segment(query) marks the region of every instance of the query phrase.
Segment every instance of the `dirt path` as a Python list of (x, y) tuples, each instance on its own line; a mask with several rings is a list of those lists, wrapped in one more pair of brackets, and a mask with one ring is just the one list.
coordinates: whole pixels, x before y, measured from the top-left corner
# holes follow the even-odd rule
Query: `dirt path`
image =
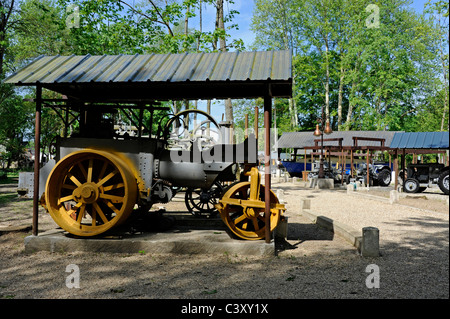
[[(432, 216), (419, 210), (408, 210), (391, 204), (392, 216), (399, 210), (403, 215), (384, 221), (382, 245), (383, 256), (379, 258), (362, 258), (351, 245), (339, 237), (318, 227), (299, 213), (299, 199), (310, 196), (312, 211), (335, 213), (335, 217), (358, 213), (366, 207), (388, 207), (376, 201), (362, 198), (346, 210), (336, 209), (355, 199), (343, 192), (317, 191), (295, 187), (290, 184), (274, 184), (274, 189), (283, 188), (287, 200), (289, 221), (288, 241), (290, 248), (283, 251), (276, 257), (262, 257), (231, 255), (180, 255), (143, 253), (137, 254), (121, 254), (55, 253), (41, 252), (30, 254), (24, 254), (24, 238), (30, 233), (11, 233), (0, 236), (0, 298), (12, 299), (31, 298), (150, 298), (211, 299), (234, 298), (302, 299), (367, 298), (449, 298), (448, 277), (449, 270), (448, 247), (448, 213)], [(14, 185), (0, 185), (0, 226), (31, 223), (32, 201), (16, 199)], [(380, 289), (369, 289), (366, 285), (367, 267), (375, 263), (380, 269)], [(69, 274), (65, 268), (75, 264), (80, 270), (80, 288), (67, 289), (66, 280)], [(55, 228), (55, 224), (48, 215), (41, 210), (39, 220), (39, 231)], [(166, 208), (178, 209), (183, 206), (183, 198), (178, 198)], [(380, 219), (372, 212), (373, 221)]]

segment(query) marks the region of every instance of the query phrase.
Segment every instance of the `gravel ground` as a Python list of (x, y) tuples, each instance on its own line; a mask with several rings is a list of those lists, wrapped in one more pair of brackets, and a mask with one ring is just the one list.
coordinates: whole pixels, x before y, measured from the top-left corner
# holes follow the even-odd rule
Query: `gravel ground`
[[(390, 204), (370, 198), (347, 194), (340, 190), (312, 190), (295, 185), (273, 183), (273, 189), (283, 189), (288, 210), (289, 222), (288, 242), (290, 247), (273, 257), (240, 256), (227, 254), (219, 255), (180, 255), (144, 253), (140, 254), (70, 253), (56, 253), (42, 252), (24, 254), (24, 239), (29, 233), (8, 233), (0, 236), (0, 299), (46, 298), (59, 299), (111, 298), (116, 299), (222, 299), (226, 298), (239, 299), (395, 299), (449, 298), (449, 217), (447, 204), (438, 202), (435, 212), (411, 207), (420, 207), (426, 200), (429, 208), (436, 200), (414, 199), (409, 203), (410, 207)], [(357, 229), (367, 226), (374, 226), (380, 228), (380, 243), (382, 256), (378, 258), (364, 258), (358, 255), (356, 249), (341, 238), (317, 226), (300, 214), (300, 198), (311, 198), (311, 212), (326, 216)], [(31, 219), (31, 201), (19, 200), (11, 194), (15, 192), (14, 185), (0, 185), (0, 226), (29, 224)], [(80, 288), (66, 288), (67, 265), (77, 265), (80, 272)], [(367, 268), (372, 263), (379, 267), (380, 287), (369, 289), (366, 285), (366, 280), (371, 273)], [(55, 224), (47, 214), (40, 211), (40, 231), (54, 228)], [(182, 205), (182, 200), (178, 199), (171, 205)]]

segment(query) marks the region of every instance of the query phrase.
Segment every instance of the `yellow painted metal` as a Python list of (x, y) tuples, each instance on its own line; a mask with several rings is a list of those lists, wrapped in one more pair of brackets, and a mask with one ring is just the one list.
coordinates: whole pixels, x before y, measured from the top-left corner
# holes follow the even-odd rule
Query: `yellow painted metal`
[[(257, 168), (252, 168), (248, 175), (250, 175), (250, 182), (244, 182), (238, 183), (230, 187), (225, 193), (222, 198), (216, 206), (224, 223), (228, 226), (233, 233), (239, 237), (248, 240), (259, 240), (265, 238), (265, 220), (264, 216), (265, 208), (264, 194), (265, 186), (260, 184), (260, 175)], [(286, 209), (284, 205), (280, 204), (275, 194), (271, 190), (270, 195), (270, 230), (272, 232), (276, 228), (283, 213)]]
[(84, 237), (96, 236), (102, 234), (125, 221), (132, 211), (138, 199), (138, 190), (136, 177), (131, 166), (118, 155), (113, 153), (91, 149), (87, 149), (70, 154), (58, 162), (50, 174), (45, 188), (45, 207), (58, 225), (71, 234)]

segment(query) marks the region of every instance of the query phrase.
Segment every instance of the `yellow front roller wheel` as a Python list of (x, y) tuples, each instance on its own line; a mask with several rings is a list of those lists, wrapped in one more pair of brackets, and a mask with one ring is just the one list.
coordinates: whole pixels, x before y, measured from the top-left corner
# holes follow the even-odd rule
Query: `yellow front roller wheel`
[(130, 214), (137, 201), (138, 192), (136, 179), (127, 164), (118, 156), (104, 151), (92, 150), (84, 150), (70, 154), (60, 161), (51, 172), (46, 184), (45, 195), (46, 206), (51, 216), (58, 225), (71, 234), (85, 237), (99, 235), (124, 222)]
[[(243, 239), (250, 240), (259, 240), (265, 238), (265, 218), (264, 185), (259, 185), (259, 192), (250, 190), (256, 185), (251, 185), (251, 182), (242, 182), (233, 186), (224, 194), (217, 207), (224, 222), (234, 234)], [(270, 231), (273, 231), (278, 225), (281, 215), (285, 208), (279, 202), (275, 194), (271, 190), (270, 195), (271, 211), (270, 220)]]

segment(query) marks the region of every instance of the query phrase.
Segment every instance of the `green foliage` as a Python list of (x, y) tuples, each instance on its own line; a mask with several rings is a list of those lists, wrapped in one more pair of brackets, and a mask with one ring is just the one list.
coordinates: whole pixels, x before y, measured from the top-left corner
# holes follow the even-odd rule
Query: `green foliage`
[(30, 118), (31, 112), (28, 105), (22, 101), (22, 97), (16, 94), (12, 85), (1, 84), (0, 89), (0, 143), (3, 147), (0, 157), (7, 169), (13, 161), (17, 161), (23, 153), (25, 145), (24, 141), (27, 131), (30, 127)]
[[(224, 21), (228, 27), (222, 29), (216, 26), (212, 31), (207, 31), (188, 28), (185, 22), (199, 15), (201, 8), (210, 7), (216, 11), (216, 0), (151, 0), (145, 1), (105, 0), (38, 0), (0, 1), (0, 79), (4, 79), (2, 73), (10, 73), (27, 64), (39, 55), (87, 55), (103, 55), (193, 52), (197, 51), (210, 52), (218, 50), (217, 42), (223, 39), (229, 40), (225, 50), (235, 49), (243, 51), (244, 45), (242, 39), (230, 39), (229, 31), (239, 26), (233, 22), (239, 13), (234, 10), (226, 10)], [(17, 158), (23, 147), (23, 141), (32, 138), (33, 114), (34, 103), (23, 101), (23, 97), (35, 98), (35, 91), (31, 89), (15, 89), (2, 83), (0, 87), (0, 146), (3, 151), (2, 158), (9, 163)], [(51, 145), (57, 136), (63, 136), (64, 128), (60, 117), (52, 108), (43, 108), (41, 124), (42, 125), (41, 140), (43, 152), (49, 154)], [(167, 111), (156, 111), (153, 115), (152, 129), (155, 133), (160, 119), (167, 115)], [(43, 90), (43, 98), (60, 98), (60, 95)], [(144, 114), (144, 124), (150, 125), (151, 115), (147, 110)], [(68, 133), (76, 130), (76, 125), (72, 125)], [(233, 0), (227, 0), (228, 5), (233, 5)], [(167, 102), (162, 106), (171, 106), (171, 102)]]
[(383, 130), (398, 130), (413, 131), (442, 129), (442, 123), (448, 123), (448, 94), (442, 93), (448, 90), (448, 20), (442, 19), (448, 16), (448, 1), (429, 1), (428, 10), (435, 16), (419, 15), (412, 10), (407, 0), (381, 0), (371, 2), (379, 7), (379, 25), (369, 26), (375, 19), (367, 1), (359, 0), (350, 1), (340, 0), (256, 0), (252, 27), (256, 35), (255, 48), (268, 49), (292, 49), (294, 53), (294, 96), (299, 116), (299, 130), (312, 130), (323, 105), (334, 129)]

